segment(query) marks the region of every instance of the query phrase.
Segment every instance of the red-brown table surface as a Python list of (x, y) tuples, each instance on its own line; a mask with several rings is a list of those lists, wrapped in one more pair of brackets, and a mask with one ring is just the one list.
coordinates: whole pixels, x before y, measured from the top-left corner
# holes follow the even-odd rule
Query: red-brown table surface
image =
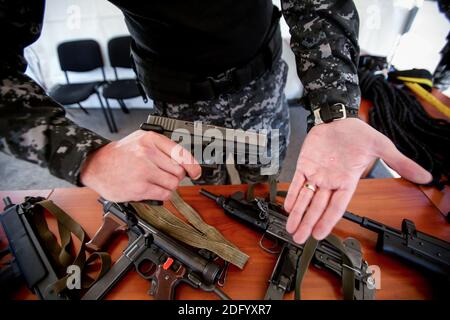
[[(413, 220), (419, 230), (450, 241), (450, 226), (441, 213), (425, 194), (415, 185), (401, 179), (375, 179), (373, 180), (361, 180), (348, 209), (356, 214), (369, 217), (396, 228), (400, 228), (403, 217)], [(199, 187), (180, 187), (179, 191), (183, 198), (195, 208), (202, 215), (206, 222), (215, 226), (229, 239), (251, 257), (243, 271), (230, 266), (224, 291), (234, 299), (260, 299), (264, 297), (268, 279), (273, 269), (276, 257), (263, 251), (259, 246), (260, 234), (224, 215), (223, 211), (211, 201), (198, 194)], [(433, 297), (433, 290), (425, 276), (414, 269), (386, 255), (375, 252), (376, 234), (347, 221), (341, 220), (332, 232), (341, 237), (354, 237), (361, 242), (364, 256), (370, 265), (378, 265), (381, 269), (381, 287), (376, 294), (376, 299), (429, 299)], [(71, 188), (69, 189), (55, 189), (50, 198), (81, 224), (91, 237), (102, 223), (102, 207), (97, 201), (98, 195), (88, 188)], [(307, 299), (341, 299), (341, 280), (330, 272), (311, 267), (302, 286), (302, 298)], [(106, 299), (150, 299), (147, 293), (150, 284), (135, 272), (130, 271), (107, 296)], [(214, 295), (190, 288), (182, 283), (177, 290), (176, 299), (216, 299)], [(0, 197), (10, 196), (14, 203), (22, 202), (25, 195), (48, 195), (50, 190), (29, 191), (0, 191)], [(120, 255), (127, 242), (126, 236), (119, 236), (111, 245), (110, 251), (114, 261)], [(206, 188), (214, 193), (228, 195), (239, 190), (245, 190), (246, 186), (207, 186)], [(33, 294), (24, 286), (17, 293), (14, 298), (19, 299), (37, 299)], [(279, 189), (287, 189), (288, 184), (281, 184)], [(257, 192), (268, 191), (262, 187)], [(285, 298), (292, 299), (292, 294)]]

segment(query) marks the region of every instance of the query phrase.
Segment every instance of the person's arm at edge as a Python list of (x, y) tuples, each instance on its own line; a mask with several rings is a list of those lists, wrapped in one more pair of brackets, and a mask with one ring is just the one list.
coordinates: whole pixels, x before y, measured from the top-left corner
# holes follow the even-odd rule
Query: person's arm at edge
[(48, 96), (42, 88), (33, 80), (25, 74), (26, 62), (23, 56), (23, 49), (38, 39), (42, 25), (45, 1), (8, 2), (0, 8), (0, 27), (1, 37), (10, 44), (3, 48), (0, 57), (0, 151), (47, 168), (53, 175), (80, 186), (79, 176), (80, 172), (87, 155), (110, 141), (87, 129), (78, 126), (70, 120), (66, 118), (64, 108)]

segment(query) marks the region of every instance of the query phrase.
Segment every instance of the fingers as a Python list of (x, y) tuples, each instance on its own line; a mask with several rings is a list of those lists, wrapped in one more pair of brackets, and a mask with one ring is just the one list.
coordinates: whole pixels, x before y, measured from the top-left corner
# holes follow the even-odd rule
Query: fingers
[(150, 200), (155, 200), (164, 201), (170, 199), (171, 195), (172, 195), (172, 191), (156, 185), (152, 184), (148, 184), (142, 195), (139, 199), (135, 199), (135, 201), (147, 200), (152, 199)]
[(288, 192), (286, 198), (284, 202), (284, 207), (287, 212), (291, 212), (292, 209), (296, 201), (301, 188), (303, 187), (305, 180), (303, 173), (297, 170), (296, 174), (295, 172), (294, 178), (288, 190)]
[(174, 176), (180, 181), (184, 179), (186, 171), (185, 171), (183, 167), (179, 165), (176, 161), (172, 159), (161, 151), (159, 150), (157, 151), (158, 155), (152, 159), (153, 163), (159, 168), (164, 171)]
[(413, 182), (422, 184), (429, 183), (432, 179), (432, 175), (427, 171), (419, 165), (401, 153), (387, 137), (383, 136), (380, 140), (379, 153), (381, 158), (394, 170), (403, 177)]
[(294, 241), (298, 243), (304, 243), (310, 236), (312, 232), (313, 228), (326, 209), (331, 196), (331, 191), (324, 189), (318, 189), (318, 191), (316, 192), (306, 213), (298, 228), (293, 236)]
[(313, 229), (312, 235), (315, 239), (319, 240), (323, 239), (330, 234), (332, 230), (337, 223), (341, 218), (345, 211), (351, 199), (356, 187), (356, 182), (353, 187), (349, 189), (340, 189), (335, 191), (332, 195), (327, 208), (322, 216)]
[(148, 181), (150, 184), (154, 184), (163, 188), (171, 192), (171, 191), (176, 190), (178, 186), (180, 181), (178, 177), (171, 174), (160, 169), (155, 167), (151, 172), (149, 178), (148, 176)]
[(153, 135), (155, 144), (160, 150), (178, 163), (187, 173), (194, 180), (198, 179), (201, 175), (201, 168), (199, 164), (195, 159), (192, 154), (185, 149), (180, 145), (176, 143), (168, 138), (162, 135)]
[(286, 230), (290, 233), (294, 233), (297, 229), (302, 219), (304, 213), (306, 209), (310, 203), (314, 195), (314, 192), (308, 188), (302, 187), (292, 210), (290, 213), (286, 226)]

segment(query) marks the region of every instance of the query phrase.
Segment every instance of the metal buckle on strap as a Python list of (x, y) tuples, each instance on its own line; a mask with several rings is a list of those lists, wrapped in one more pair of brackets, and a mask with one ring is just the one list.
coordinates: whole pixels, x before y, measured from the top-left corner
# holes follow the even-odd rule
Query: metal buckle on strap
[(233, 78), (236, 68), (232, 68), (232, 69), (227, 70), (224, 72), (215, 76), (208, 76), (207, 78), (213, 86), (214, 90), (218, 91), (218, 93), (224, 93), (229, 90), (233, 88)]
[[(339, 109), (337, 112), (341, 112), (342, 114), (342, 116), (338, 117), (334, 117), (331, 119), (332, 121), (337, 120), (343, 120), (347, 118), (347, 111), (345, 105), (341, 103), (337, 103), (332, 106), (328, 108), (334, 108), (338, 107)], [(322, 118), (321, 113), (321, 109), (323, 108), (319, 108), (313, 111), (314, 117), (314, 124), (317, 125), (327, 122), (329, 122), (327, 118), (325, 121)], [(327, 112), (331, 113), (330, 111)], [(336, 111), (334, 112), (335, 113), (336, 113)]]

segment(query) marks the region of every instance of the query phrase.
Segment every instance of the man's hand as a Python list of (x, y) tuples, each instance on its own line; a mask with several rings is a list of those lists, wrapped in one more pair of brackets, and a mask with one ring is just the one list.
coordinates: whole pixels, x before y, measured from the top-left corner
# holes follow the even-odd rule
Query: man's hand
[(186, 173), (193, 179), (199, 178), (201, 174), (201, 167), (191, 154), (174, 142), (163, 135), (139, 130), (118, 141), (112, 142), (97, 150), (89, 156), (83, 166), (80, 176), (81, 183), (91, 188), (108, 200), (118, 202), (148, 200), (167, 200), (178, 186), (179, 182), (184, 178)]
[[(304, 243), (310, 235), (319, 240), (325, 238), (342, 216), (348, 205), (363, 172), (371, 162), (378, 158), (382, 158), (388, 165), (406, 179), (418, 183), (427, 183), (431, 181), (432, 177), (430, 173), (398, 151), (394, 145), (388, 138), (359, 119), (347, 119), (319, 125), (311, 129), (304, 142), (298, 159), (296, 171), (284, 204), (286, 211), (290, 213), (286, 227), (287, 231), (292, 234), (295, 242)], [(306, 182), (316, 187), (316, 193), (304, 187)]]

